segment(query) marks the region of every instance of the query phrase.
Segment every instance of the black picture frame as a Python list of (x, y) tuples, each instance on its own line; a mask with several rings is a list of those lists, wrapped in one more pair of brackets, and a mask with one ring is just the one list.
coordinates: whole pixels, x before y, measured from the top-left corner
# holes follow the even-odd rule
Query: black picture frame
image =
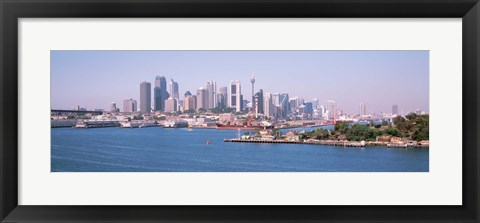
[[(477, 0), (286, 0), (145, 0), (141, 1), (129, 0), (110, 1), (78, 0), (0, 0), (0, 32), (1, 40), (0, 65), (1, 69), (0, 84), (0, 216), (1, 222), (185, 222), (189, 221), (206, 222), (370, 222), (479, 222), (479, 168), (480, 158), (478, 150), (479, 142), (478, 136), (479, 120), (478, 100), (479, 92), (479, 60), (480, 6)], [(18, 205), (18, 130), (18, 74), (18, 18), (74, 18), (76, 17), (95, 18), (167, 17), (200, 17), (223, 18), (231, 17), (280, 18), (306, 17), (373, 18), (462, 18), (463, 64), (462, 84), (463, 168), (463, 205), (459, 206), (261, 206), (28, 206)]]

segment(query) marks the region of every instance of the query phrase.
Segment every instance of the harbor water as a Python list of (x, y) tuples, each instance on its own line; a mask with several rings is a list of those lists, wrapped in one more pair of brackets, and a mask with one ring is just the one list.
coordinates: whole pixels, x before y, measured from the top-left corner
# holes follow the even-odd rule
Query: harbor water
[(121, 128), (98, 128), (94, 129), (56, 128), (51, 128), (51, 172), (58, 172), (429, 172), (429, 149), (406, 149), (379, 147), (352, 148), (318, 145), (233, 143), (223, 142), (224, 138), (236, 138), (239, 133), (234, 130), (167, 128), (152, 127), (127, 129)]

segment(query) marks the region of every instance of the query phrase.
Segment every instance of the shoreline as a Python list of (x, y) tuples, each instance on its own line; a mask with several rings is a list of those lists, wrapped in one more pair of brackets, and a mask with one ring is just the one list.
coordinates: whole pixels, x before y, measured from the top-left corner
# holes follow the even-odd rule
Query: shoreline
[(270, 140), (248, 139), (231, 138), (229, 139), (224, 139), (224, 142), (248, 143), (259, 143), (282, 144), (299, 144), (320, 145), (324, 145), (344, 147), (359, 147), (357, 148), (365, 147), (384, 146), (390, 148), (408, 148), (425, 149), (429, 149), (429, 146), (423, 145), (396, 144), (389, 143), (375, 142), (361, 142), (339, 141), (328, 140), (312, 141), (298, 141), (276, 140)]

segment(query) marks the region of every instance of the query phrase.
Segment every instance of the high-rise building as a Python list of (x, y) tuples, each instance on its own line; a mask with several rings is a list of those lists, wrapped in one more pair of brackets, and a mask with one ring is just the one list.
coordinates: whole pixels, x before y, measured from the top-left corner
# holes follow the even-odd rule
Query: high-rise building
[(176, 112), (178, 111), (177, 107), (178, 109), (178, 100), (175, 98), (172, 97), (168, 98), (165, 102), (165, 112)]
[(327, 106), (326, 110), (327, 110), (328, 117), (327, 117), (329, 121), (333, 121), (333, 123), (336, 117), (336, 102), (333, 100), (328, 100), (327, 102)]
[(198, 110), (201, 109), (206, 109), (207, 95), (206, 89), (202, 87), (200, 87), (197, 91), (196, 109)]
[(220, 87), (219, 92), (217, 95), (217, 105), (215, 106), (222, 108), (226, 108), (228, 105), (228, 92), (227, 87)]
[(175, 82), (172, 78), (169, 83), (169, 91), (170, 97), (174, 98), (178, 100), (179, 98), (179, 86), (177, 82)]
[(166, 80), (165, 76), (156, 76), (155, 80), (154, 95), (154, 110), (157, 111), (164, 111), (165, 107), (165, 101), (169, 96), (167, 93), (167, 87)]
[(304, 113), (310, 115), (314, 114), (313, 113), (313, 103), (311, 102), (305, 102), (304, 105)]
[(123, 101), (123, 112), (136, 112), (137, 110), (137, 101), (133, 99), (127, 99)]
[(195, 98), (191, 95), (186, 95), (185, 99), (184, 100), (184, 109), (185, 111), (192, 110), (196, 110), (195, 103)]
[(268, 116), (269, 117), (274, 115), (274, 106), (272, 100), (272, 94), (268, 93), (265, 93), (264, 96), (264, 115)]
[(278, 95), (278, 100), (279, 104), (277, 105), (278, 107), (278, 111), (277, 116), (283, 118), (284, 118), (290, 114), (289, 97), (290, 96), (286, 93), (282, 93)]
[(143, 113), (150, 113), (151, 111), (151, 83), (145, 81), (140, 84), (140, 112)]
[(259, 89), (259, 90), (255, 95), (253, 103), (253, 107), (256, 114), (264, 114), (263, 90), (261, 89)]
[(398, 115), (399, 114), (398, 111), (398, 105), (393, 105), (392, 108), (392, 114), (394, 115)]
[(361, 116), (366, 115), (366, 106), (362, 101), (362, 104), (361, 102), (359, 106), (360, 112), (360, 114)]
[(206, 98), (207, 104), (206, 108), (208, 109), (212, 109), (216, 107), (215, 100), (215, 96), (216, 92), (215, 91), (216, 83), (213, 81), (208, 81), (206, 87), (206, 92), (207, 96)]
[(229, 107), (234, 108), (236, 112), (241, 112), (242, 110), (242, 103), (241, 88), (240, 81), (238, 81), (240, 80), (230, 81), (229, 103)]

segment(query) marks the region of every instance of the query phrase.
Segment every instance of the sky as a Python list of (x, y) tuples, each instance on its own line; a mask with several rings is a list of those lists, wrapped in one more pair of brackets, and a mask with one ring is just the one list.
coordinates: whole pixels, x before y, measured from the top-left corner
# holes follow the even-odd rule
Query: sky
[(335, 100), (338, 108), (348, 113), (354, 114), (359, 113), (359, 103), (366, 104), (367, 113), (382, 112), (391, 112), (394, 104), (398, 105), (399, 112), (404, 113), (418, 109), (429, 112), (429, 51), (51, 51), (51, 109), (72, 109), (78, 106), (91, 110), (96, 109), (109, 109), (111, 103), (116, 102), (118, 107), (122, 108), (123, 100), (133, 98), (139, 103), (140, 91), (140, 83), (144, 81), (151, 82), (153, 87), (156, 75), (166, 76), (167, 82), (171, 78), (178, 82), (181, 98), (187, 90), (193, 94), (208, 81), (217, 81), (217, 89), (223, 86), (229, 86), (230, 80), (240, 80), (242, 93), (245, 99), (251, 98), (251, 76), (256, 75), (255, 90), (263, 89), (264, 93), (288, 93), (290, 98), (297, 96), (309, 101), (316, 97), (324, 106), (327, 100)]

